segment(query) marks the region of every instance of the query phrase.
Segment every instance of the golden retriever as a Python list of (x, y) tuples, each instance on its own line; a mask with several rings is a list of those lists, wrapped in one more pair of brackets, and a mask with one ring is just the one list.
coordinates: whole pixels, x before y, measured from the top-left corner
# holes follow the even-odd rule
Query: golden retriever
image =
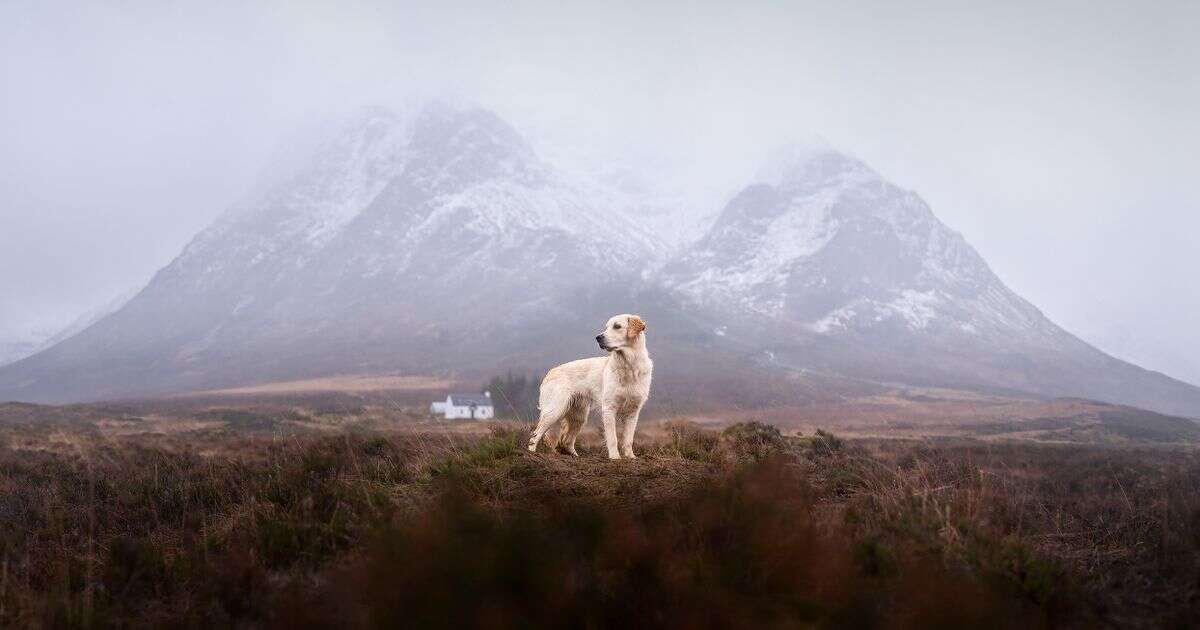
[[(649, 397), (653, 365), (646, 347), (645, 322), (637, 315), (623, 314), (609, 318), (604, 329), (595, 339), (607, 356), (577, 360), (557, 366), (548, 372), (541, 383), (539, 398), (540, 417), (528, 445), (530, 452), (536, 452), (537, 444), (552, 426), (559, 424), (557, 443), (548, 442), (552, 448), (564, 448), (569, 454), (577, 456), (575, 443), (593, 405), (600, 405), (603, 434), (609, 459), (634, 458), (633, 441), (640, 412)], [(624, 425), (619, 450), (616, 430), (618, 419)]]

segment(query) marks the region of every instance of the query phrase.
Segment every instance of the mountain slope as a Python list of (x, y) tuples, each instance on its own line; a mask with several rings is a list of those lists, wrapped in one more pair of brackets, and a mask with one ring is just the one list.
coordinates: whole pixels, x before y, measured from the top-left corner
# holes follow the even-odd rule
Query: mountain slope
[(43, 342), (44, 334), (33, 335), (23, 334), (16, 334), (0, 339), (0, 367), (9, 364), (36, 353)]
[(517, 133), (492, 113), (433, 105), (409, 119), (381, 110), (363, 111), (331, 135), (302, 170), (249, 206), (232, 212), (199, 235), (122, 310), (69, 341), (0, 373), (0, 397), (55, 400), (132, 395), (333, 371), (384, 369), (445, 369), (496, 356), (518, 345), (524, 331), (553, 322), (578, 321), (577, 305), (591, 295), (635, 282), (662, 245), (619, 208), (590, 207), (588, 195), (540, 160)]
[(1016, 390), (1054, 396), (1072, 395), (1129, 403), (1169, 412), (1200, 416), (1200, 389), (1109, 357), (1058, 327), (1032, 305), (1007, 288), (962, 236), (943, 225), (917, 195), (892, 184), (858, 160), (824, 147), (797, 150), (771, 167), (765, 181), (747, 187), (732, 199), (708, 233), (664, 267), (660, 280), (695, 308), (719, 311), (739, 321), (775, 363), (882, 380)]
[(0, 340), (0, 367), (9, 364), (47, 349), (86, 329), (98, 321), (117, 311), (138, 293), (135, 289), (117, 295), (106, 303), (82, 313), (64, 327), (55, 331), (30, 331), (23, 335), (17, 335), (10, 339)]
[(1019, 330), (1040, 344), (1062, 345), (1065, 334), (1030, 305), (1007, 289), (961, 236), (942, 225), (920, 198), (891, 184), (857, 160), (827, 149), (792, 158), (777, 182), (751, 185), (734, 198), (705, 237), (664, 270), (664, 282), (698, 302), (718, 307), (733, 306), (746, 311), (805, 324), (812, 332), (825, 333), (846, 330), (900, 329), (950, 332), (949, 327), (992, 339)]

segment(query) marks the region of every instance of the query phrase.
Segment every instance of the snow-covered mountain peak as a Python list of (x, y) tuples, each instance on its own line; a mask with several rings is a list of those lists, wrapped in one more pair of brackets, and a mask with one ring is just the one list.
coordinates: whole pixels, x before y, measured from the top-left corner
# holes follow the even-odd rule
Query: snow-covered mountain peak
[(765, 182), (748, 186), (731, 200), (708, 233), (664, 268), (665, 278), (685, 299), (791, 321), (814, 333), (826, 334), (877, 329), (918, 333), (942, 331), (973, 335), (1037, 332), (1047, 338), (1057, 337), (1037, 311), (1006, 288), (960, 235), (943, 225), (916, 194), (893, 185), (865, 164), (826, 145), (791, 146), (777, 154), (765, 170)]
[(322, 143), (307, 168), (285, 185), (274, 200), (282, 210), (295, 216), (292, 222), (299, 231), (306, 232), (306, 240), (313, 244), (320, 244), (326, 241), (370, 204), (388, 182), (402, 171), (408, 159), (413, 132), (412, 126), (399, 116), (383, 108), (369, 108), (358, 112), (341, 125), (337, 132)]
[[(397, 293), (398, 286), (476, 287), (476, 295), (510, 286), (517, 274), (538, 274), (551, 283), (566, 273), (581, 277), (605, 268), (636, 276), (650, 264), (662, 243), (636, 222), (626, 206), (544, 163), (516, 130), (493, 113), (482, 109), (462, 109), (434, 103), (406, 116), (375, 108), (356, 112), (335, 129), (296, 176), (282, 182), (248, 211), (237, 213), (202, 233), (164, 273), (207, 295), (219, 291), (230, 304), (225, 316), (241, 319), (264, 315), (254, 305), (266, 291), (303, 303), (352, 303)], [(463, 292), (443, 304), (458, 304)]]
[(428, 183), (433, 191), (501, 177), (533, 181), (544, 176), (545, 167), (539, 161), (534, 151), (521, 134), (491, 111), (477, 108), (456, 109), (440, 104), (434, 104), (424, 108), (412, 124), (411, 150), (423, 160), (413, 164), (413, 169), (425, 169), (425, 173), (418, 174), (433, 178)]
[[(255, 260), (282, 250), (317, 250), (325, 247), (372, 208), (390, 213), (414, 211), (413, 205), (397, 197), (458, 195), (473, 187), (503, 183), (524, 186), (543, 186), (551, 173), (520, 134), (495, 114), (479, 108), (459, 109), (435, 101), (411, 113), (402, 114), (383, 107), (364, 107), (325, 126), (303, 158), (287, 156), (298, 165), (253, 201), (234, 210), (190, 244), (184, 254), (184, 260), (220, 242), (242, 239), (253, 233), (253, 243), (246, 244)], [(304, 260), (311, 254), (297, 253)]]
[(836, 184), (853, 185), (882, 179), (880, 175), (860, 160), (838, 150), (822, 139), (818, 138), (799, 142), (794, 142), (778, 147), (770, 153), (766, 161), (759, 169), (756, 180), (763, 183), (782, 188), (794, 188), (811, 189), (817, 187), (828, 187)]

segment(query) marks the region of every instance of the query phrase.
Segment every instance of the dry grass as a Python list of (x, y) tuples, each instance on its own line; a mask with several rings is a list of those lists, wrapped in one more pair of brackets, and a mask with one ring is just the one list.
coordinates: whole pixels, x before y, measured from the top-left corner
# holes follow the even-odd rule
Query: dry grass
[(1089, 447), (1050, 445), (965, 443), (935, 446), (878, 441), (833, 471), (855, 471), (847, 515), (882, 533), (923, 523), (928, 546), (940, 549), (950, 561), (983, 569), (1043, 606), (1073, 611), (1119, 627), (1196, 627), (1200, 617), (1200, 507), (1200, 460), (1194, 451), (1180, 449)]
[(329, 377), (267, 383), (250, 386), (194, 392), (184, 396), (231, 396), (254, 395), (290, 395), (306, 393), (345, 392), (350, 393), (417, 390), (435, 390), (448, 388), (452, 383), (447, 379), (425, 376), (346, 375)]
[(821, 426), (845, 435), (864, 438), (917, 439), (935, 436), (972, 438), (997, 441), (1021, 440), (1064, 443), (1119, 444), (1200, 444), (1200, 424), (1193, 420), (1163, 415), (1130, 407), (1077, 399), (1029, 400), (946, 390), (902, 389), (837, 402), (750, 410), (725, 414), (728, 421), (761, 420), (794, 430), (810, 432)]
[(767, 425), (748, 424), (717, 431), (681, 421), (647, 428), (636, 461), (608, 462), (594, 434), (586, 434), (584, 458), (526, 453), (523, 427), (501, 424), (488, 434), (380, 430), (364, 423), (330, 433), (263, 433), (249, 417), (244, 428), (121, 437), (63, 426), (15, 427), (0, 431), (0, 625), (34, 627), (142, 626), (425, 627), (657, 626), (662, 627), (997, 627), (1194, 626), (1199, 620), (1200, 462), (1185, 450), (841, 440), (827, 433), (792, 438)]

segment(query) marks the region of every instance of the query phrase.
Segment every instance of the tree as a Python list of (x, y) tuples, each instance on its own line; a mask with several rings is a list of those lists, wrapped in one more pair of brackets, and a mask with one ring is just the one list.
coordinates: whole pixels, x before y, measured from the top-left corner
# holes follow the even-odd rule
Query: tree
[(514, 418), (522, 421), (531, 422), (537, 418), (538, 412), (537, 407), (540, 384), (536, 379), (521, 375), (515, 375), (510, 372), (502, 376), (493, 377), (485, 386), (485, 390), (489, 391), (498, 417)]

